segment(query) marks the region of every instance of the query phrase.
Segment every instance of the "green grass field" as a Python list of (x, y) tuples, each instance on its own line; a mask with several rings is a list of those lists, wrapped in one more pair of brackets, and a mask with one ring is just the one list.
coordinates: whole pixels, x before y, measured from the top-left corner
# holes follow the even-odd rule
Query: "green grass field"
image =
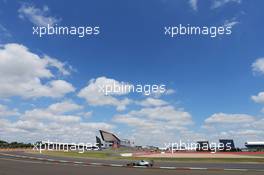
[(81, 153), (75, 152), (71, 152), (55, 151), (46, 151), (42, 152), (42, 154), (54, 156), (70, 157), (81, 158), (111, 158), (116, 157), (113, 153), (109, 152), (93, 152), (95, 151)]
[[(264, 159), (264, 154), (259, 154), (255, 155), (251, 155), (254, 156), (263, 157)], [(250, 156), (250, 155), (249, 154), (249, 156)]]
[(251, 162), (264, 163), (264, 158), (154, 158), (151, 160), (162, 161), (167, 161), (184, 162), (202, 162), (209, 163), (207, 162), (214, 163), (243, 163), (241, 162), (247, 163)]

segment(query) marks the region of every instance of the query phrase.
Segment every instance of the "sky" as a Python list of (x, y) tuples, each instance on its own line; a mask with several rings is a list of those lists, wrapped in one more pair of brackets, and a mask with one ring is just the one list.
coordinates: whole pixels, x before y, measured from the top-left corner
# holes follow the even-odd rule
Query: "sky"
[[(264, 141), (264, 87), (264, 54), (263, 43), (264, 39), (263, 8), (264, 2), (260, 0), (253, 1), (237, 0), (155, 0), (148, 1), (136, 0), (123, 1), (119, 0), (108, 1), (104, 0), (91, 1), (78, 0), (74, 2), (66, 1), (12, 1), (0, 0), (0, 139), (10, 141), (35, 142), (39, 140), (54, 140), (66, 142), (94, 142), (99, 129), (115, 132), (119, 137), (133, 140), (138, 145), (160, 145), (181, 140), (190, 141), (205, 140), (216, 141), (220, 138), (234, 139), (237, 146), (243, 146), (246, 141)], [(189, 35), (170, 37), (164, 34), (164, 26), (178, 26), (179, 24), (197, 26), (230, 26), (233, 34), (214, 37), (195, 35)], [(31, 32), (34, 26), (44, 26), (49, 25), (54, 26), (100, 26), (100, 34), (82, 37), (66, 35), (54, 35), (39, 37)], [(166, 85), (167, 92), (162, 94), (122, 93), (114, 93), (107, 95), (98, 92), (97, 85), (106, 85), (110, 83), (152, 85)]]

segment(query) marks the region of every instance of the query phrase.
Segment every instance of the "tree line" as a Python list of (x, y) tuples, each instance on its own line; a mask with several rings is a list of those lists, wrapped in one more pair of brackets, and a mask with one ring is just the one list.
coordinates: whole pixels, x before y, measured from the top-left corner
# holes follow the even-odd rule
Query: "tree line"
[(0, 148), (31, 148), (34, 146), (30, 143), (15, 142), (9, 142), (11, 143), (1, 140), (0, 141)]

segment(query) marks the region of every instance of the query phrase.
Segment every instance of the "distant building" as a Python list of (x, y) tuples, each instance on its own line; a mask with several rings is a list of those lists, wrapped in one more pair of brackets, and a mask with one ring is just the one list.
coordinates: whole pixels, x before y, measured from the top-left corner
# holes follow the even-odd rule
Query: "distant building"
[(246, 142), (245, 145), (250, 151), (264, 151), (264, 142)]
[(148, 145), (144, 146), (141, 147), (144, 149), (150, 150), (154, 151), (159, 150), (159, 147)]
[(115, 134), (105, 131), (101, 130), (99, 130), (101, 137), (104, 142), (105, 147), (111, 147), (115, 148), (124, 147), (132, 147), (132, 145), (131, 141), (126, 139), (122, 140), (118, 138)]
[(220, 149), (223, 151), (236, 151), (235, 145), (233, 139), (219, 139), (219, 143), (223, 144), (223, 148)]
[(131, 141), (127, 139), (124, 139), (120, 141), (120, 145), (124, 146), (129, 147), (132, 145)]
[(196, 151), (210, 151), (211, 150), (210, 146), (209, 141), (198, 141), (197, 144)]
[(97, 145), (100, 150), (102, 146), (103, 146), (101, 140), (97, 135), (96, 138), (96, 145)]

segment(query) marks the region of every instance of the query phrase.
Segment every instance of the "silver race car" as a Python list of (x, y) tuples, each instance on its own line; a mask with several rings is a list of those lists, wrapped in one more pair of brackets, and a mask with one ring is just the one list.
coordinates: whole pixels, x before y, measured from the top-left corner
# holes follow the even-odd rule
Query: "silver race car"
[(148, 167), (152, 167), (154, 164), (153, 160), (149, 161), (144, 160), (141, 160), (127, 164), (127, 166), (139, 166)]

